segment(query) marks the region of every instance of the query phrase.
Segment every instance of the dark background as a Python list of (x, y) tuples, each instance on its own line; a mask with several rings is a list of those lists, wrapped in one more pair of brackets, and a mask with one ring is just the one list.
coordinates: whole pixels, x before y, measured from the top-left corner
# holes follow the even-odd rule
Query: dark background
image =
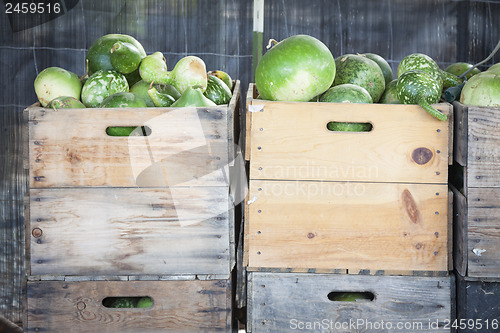
[[(240, 80), (242, 85), (242, 107), (248, 86), (252, 79), (252, 57), (253, 3), (249, 0), (76, 0), (42, 1), (61, 4), (60, 15), (5, 14), (6, 3), (15, 1), (4, 0), (0, 5), (0, 282), (0, 314), (14, 322), (22, 321), (22, 285), (24, 277), (24, 237), (23, 198), (26, 192), (26, 175), (22, 167), (22, 110), (36, 101), (33, 84), (36, 75), (46, 67), (59, 66), (82, 76), (85, 71), (85, 52), (95, 40), (104, 34), (119, 33), (132, 35), (141, 42), (148, 54), (158, 51), (163, 52), (171, 69), (182, 56), (195, 55), (204, 60), (208, 70), (220, 69), (229, 73), (232, 78)], [(500, 39), (500, 1), (418, 0), (265, 0), (264, 45), (270, 37), (279, 40), (295, 34), (309, 34), (323, 41), (336, 57), (346, 53), (376, 53), (386, 58), (395, 71), (400, 60), (406, 55), (416, 52), (428, 54), (443, 68), (454, 62), (461, 61), (476, 63), (487, 57)], [(499, 53), (481, 69), (500, 61)]]

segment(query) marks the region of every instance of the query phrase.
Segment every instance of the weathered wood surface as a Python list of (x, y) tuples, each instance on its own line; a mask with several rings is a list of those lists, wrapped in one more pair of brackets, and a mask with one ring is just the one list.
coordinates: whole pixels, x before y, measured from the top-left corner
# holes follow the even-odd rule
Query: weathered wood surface
[[(90, 281), (82, 282), (50, 281), (28, 282), (27, 293), (27, 332), (103, 332), (180, 332), (184, 333), (205, 332), (231, 332), (231, 280), (192, 280), (190, 281)], [(126, 308), (118, 309), (103, 307), (102, 300), (107, 297), (119, 297), (122, 296), (150, 296), (153, 300), (153, 305), (148, 308)]]
[(466, 197), (457, 189), (451, 186), (454, 198), (453, 203), (453, 255), (454, 267), (457, 272), (463, 276), (467, 274), (467, 267), (469, 254), (468, 247), (468, 234), (467, 201)]
[[(264, 332), (291, 332), (299, 329), (319, 332), (451, 332), (444, 327), (446, 320), (452, 320), (454, 315), (454, 276), (440, 277), (377, 276), (327, 274), (264, 273), (253, 272), (249, 274), (248, 306), (248, 331), (253, 333)], [(328, 296), (332, 292), (371, 292), (375, 299), (352, 302), (331, 301)], [(354, 326), (349, 326), (350, 321), (354, 321)], [(428, 326), (432, 324), (435, 329)]]
[[(228, 121), (230, 111), (223, 107), (205, 108), (147, 108), (140, 110), (131, 108), (111, 109), (86, 109), (54, 110), (36, 107), (27, 108), (29, 115), (29, 148), (30, 188), (92, 186), (108, 186), (121, 187), (140, 186), (159, 187), (180, 185), (217, 186), (226, 182), (223, 168), (227, 165), (230, 152)], [(116, 137), (108, 136), (105, 131), (108, 126), (148, 126), (151, 130), (150, 136), (134, 135), (126, 137)]]
[(498, 129), (500, 128), (500, 108), (488, 107), (469, 106), (454, 102), (454, 108), (459, 118), (456, 124), (455, 139), (457, 143), (457, 148), (455, 152), (455, 160), (462, 165), (466, 167), (467, 174), (465, 186), (468, 188), (473, 187), (500, 187), (500, 133)]
[[(452, 141), (452, 104), (445, 103), (434, 105), (444, 113), (450, 115), (450, 119), (446, 122), (439, 121), (428, 114), (418, 105), (398, 105), (341, 103), (301, 103), (261, 101), (256, 99), (248, 102), (247, 131), (249, 149), (250, 171), (250, 179), (321, 180), (382, 182), (447, 183), (448, 165), (451, 161)], [(332, 132), (327, 129), (327, 125), (330, 121), (371, 123), (373, 127), (370, 132)]]
[(450, 245), (448, 235), (449, 215), (448, 185), (380, 183), (362, 183), (283, 181), (260, 181), (252, 180), (246, 208), (245, 243), (246, 265), (251, 268), (272, 268), (319, 269), (375, 270), (418, 271), (448, 271), (448, 254)]
[(467, 256), (468, 260), (467, 275), (475, 277), (495, 277), (500, 278), (500, 188), (469, 188), (467, 200), (467, 210), (466, 214), (467, 220), (466, 225), (467, 234), (466, 238), (467, 242)]
[(496, 281), (484, 281), (471, 279), (457, 275), (456, 282), (457, 288), (457, 317), (458, 323), (462, 323), (463, 327), (460, 331), (461, 333), (492, 332), (498, 332), (500, 329), (500, 279), (497, 278)]
[(0, 333), (23, 333), (23, 331), (22, 327), (19, 326), (9, 320), (3, 316), (0, 315)]
[(98, 188), (30, 189), (30, 215), (27, 221), (27, 243), (31, 246), (28, 250), (30, 257), (30, 275), (102, 275), (177, 274), (229, 274), (234, 264), (234, 215), (230, 206), (227, 187), (186, 187), (182, 188)]

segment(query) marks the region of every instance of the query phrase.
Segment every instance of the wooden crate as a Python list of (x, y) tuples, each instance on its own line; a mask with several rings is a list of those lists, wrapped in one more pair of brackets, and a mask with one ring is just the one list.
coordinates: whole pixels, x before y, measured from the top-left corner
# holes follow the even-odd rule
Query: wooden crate
[[(452, 332), (448, 326), (455, 316), (454, 295), (455, 284), (453, 275), (445, 277), (381, 276), (349, 275), (337, 274), (278, 273), (249, 272), (247, 312), (247, 331), (252, 333), (263, 332), (290, 332), (294, 331), (335, 332)], [(333, 300), (333, 295), (340, 292), (369, 292), (373, 296), (373, 300), (362, 300), (354, 302)]]
[[(434, 105), (449, 116), (449, 121), (438, 121), (416, 105), (350, 104), (274, 102), (255, 99), (255, 86), (251, 85), (247, 95), (246, 157), (250, 163), (250, 182), (245, 214), (245, 263), (249, 270), (313, 271), (318, 272), (365, 271), (403, 274), (444, 275), (451, 269), (451, 197), (448, 187), (448, 167), (452, 160), (452, 105), (445, 103)], [(353, 122), (367, 122), (373, 125), (371, 132), (330, 132), (325, 125), (330, 121)]]
[[(194, 278), (190, 280), (167, 280), (145, 281), (140, 280), (90, 281), (27, 281), (27, 313), (25, 325), (25, 332), (128, 332), (132, 333), (143, 332), (233, 332), (231, 281), (227, 279), (217, 280), (198, 280)], [(103, 305), (103, 300), (108, 297), (124, 297), (150, 296), (153, 300), (153, 305), (148, 308), (110, 308)]]
[(463, 276), (482, 278), (500, 278), (500, 207), (497, 205), (500, 200), (500, 188), (468, 188), (466, 197), (464, 193), (455, 188), (454, 191), (454, 248), (453, 252), (455, 269)]
[(487, 332), (500, 332), (500, 300), (500, 279), (482, 279), (460, 276), (458, 273), (456, 279), (457, 289), (456, 293), (457, 301), (457, 319), (455, 325), (458, 333)]
[[(228, 169), (235, 156), (234, 142), (238, 140), (239, 116), (239, 81), (236, 81), (232, 99), (228, 105), (205, 108), (145, 108), (53, 110), (34, 106), (27, 109), (26, 167), (29, 171), (29, 196), (26, 201), (26, 232), (29, 275), (72, 275), (213, 274), (226, 275), (231, 272), (235, 260), (234, 221), (234, 206), (229, 193)], [(144, 126), (147, 135), (133, 135), (126, 137), (110, 137), (105, 131), (108, 126)]]
[(469, 106), (454, 101), (454, 113), (456, 117), (454, 135), (454, 164), (450, 174), (454, 188), (454, 257), (456, 270), (463, 276), (481, 278), (500, 278), (500, 209), (497, 204), (500, 199), (500, 136), (498, 132), (500, 125), (500, 108)]
[(454, 136), (454, 160), (462, 167), (456, 172), (460, 171), (464, 190), (466, 196), (468, 188), (500, 188), (500, 134), (498, 129), (500, 128), (500, 108), (496, 107), (484, 107), (464, 105), (458, 102), (454, 102), (455, 125)]

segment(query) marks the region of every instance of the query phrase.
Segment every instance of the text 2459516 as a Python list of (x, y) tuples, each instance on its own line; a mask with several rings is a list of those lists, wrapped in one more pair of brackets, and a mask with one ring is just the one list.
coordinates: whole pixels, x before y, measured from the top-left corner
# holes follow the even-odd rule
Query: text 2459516
[(44, 3), (42, 2), (38, 3), (34, 2), (28, 3), (13, 3), (5, 2), (5, 14), (43, 14), (60, 13), (62, 9), (60, 2), (50, 3), (52, 2)]

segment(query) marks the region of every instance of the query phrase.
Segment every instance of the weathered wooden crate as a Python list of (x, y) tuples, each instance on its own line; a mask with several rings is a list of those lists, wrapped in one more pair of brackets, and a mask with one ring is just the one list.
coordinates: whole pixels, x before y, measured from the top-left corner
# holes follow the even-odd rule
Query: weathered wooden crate
[(500, 128), (500, 108), (472, 106), (464, 105), (458, 102), (454, 102), (455, 127), (454, 134), (454, 160), (461, 166), (463, 187), (466, 195), (469, 188), (500, 188), (500, 133), (498, 129)]
[[(72, 279), (67, 276), (66, 280), (54, 281), (27, 281), (27, 308), (25, 332), (103, 332), (186, 332), (233, 332), (231, 279), (206, 280), (188, 279), (169, 280), (165, 277), (150, 281), (136, 280), (84, 281), (81, 277)], [(104, 305), (103, 300), (108, 297), (142, 297), (147, 295), (153, 299), (153, 306), (146, 308), (111, 308)]]
[(454, 102), (455, 125), (454, 136), (454, 164), (450, 175), (454, 188), (454, 225), (455, 231), (454, 252), (455, 268), (463, 276), (483, 278), (493, 277), (500, 278), (500, 209), (498, 205), (500, 198), (500, 135), (498, 130), (500, 126), (500, 108), (471, 106), (464, 105), (458, 102)]
[[(229, 191), (228, 170), (235, 157), (235, 142), (238, 138), (239, 91), (240, 83), (236, 81), (232, 99), (228, 105), (204, 108), (133, 108), (111, 109), (65, 109), (55, 110), (33, 106), (25, 110), (27, 121), (26, 166), (29, 170), (29, 196), (26, 203), (26, 232), (29, 275), (77, 275), (214, 274), (226, 275), (231, 272), (235, 259), (234, 236), (234, 207)], [(139, 134), (125, 137), (108, 136), (105, 129), (111, 126), (137, 126)]]
[[(280, 273), (250, 272), (248, 281), (247, 324), (247, 331), (252, 333), (263, 332), (290, 332), (294, 331), (329, 332), (451, 332), (450, 325), (455, 316), (455, 289), (454, 276), (440, 277), (390, 276), (378, 276), (331, 274)], [(371, 299), (352, 301), (336, 301), (334, 295), (343, 292), (366, 292), (372, 295)]]
[[(245, 214), (245, 263), (249, 270), (264, 270), (332, 272), (348, 271), (403, 274), (446, 274), (451, 268), (451, 231), (451, 197), (448, 187), (448, 167), (452, 160), (452, 105), (447, 103), (434, 105), (450, 117), (447, 122), (437, 120), (415, 105), (352, 104), (273, 102), (255, 99), (255, 85), (250, 85), (247, 97), (246, 157), (250, 162), (250, 182)], [(327, 129), (327, 123), (332, 121), (372, 123), (372, 130), (368, 132), (332, 132)]]
[(456, 279), (457, 289), (456, 293), (457, 301), (457, 317), (454, 325), (458, 332), (467, 333), (478, 332), (500, 332), (500, 279), (481, 279), (461, 276), (457, 274)]

